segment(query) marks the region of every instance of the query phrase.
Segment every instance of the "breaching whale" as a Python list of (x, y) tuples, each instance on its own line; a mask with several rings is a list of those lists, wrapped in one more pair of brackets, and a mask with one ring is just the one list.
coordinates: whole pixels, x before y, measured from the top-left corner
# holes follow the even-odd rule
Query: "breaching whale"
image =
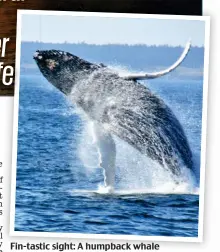
[(67, 52), (56, 50), (36, 51), (34, 55), (34, 59), (44, 77), (64, 94), (70, 98), (74, 104), (82, 109), (93, 123), (94, 134), (100, 157), (100, 165), (104, 170), (104, 178), (105, 186), (114, 189), (115, 173), (116, 148), (113, 136), (114, 135), (125, 141), (140, 152), (158, 163), (166, 169), (170, 171), (174, 177), (180, 176), (182, 166), (192, 169), (193, 165), (192, 158), (192, 154), (184, 131), (180, 123), (172, 111), (161, 98), (154, 94), (145, 86), (138, 82), (138, 80), (156, 78), (169, 73), (175, 69), (182, 63), (189, 51), (191, 43), (188, 42), (183, 52), (178, 60), (169, 68), (159, 72), (136, 75), (130, 75), (121, 77), (114, 71), (103, 64), (93, 64)]

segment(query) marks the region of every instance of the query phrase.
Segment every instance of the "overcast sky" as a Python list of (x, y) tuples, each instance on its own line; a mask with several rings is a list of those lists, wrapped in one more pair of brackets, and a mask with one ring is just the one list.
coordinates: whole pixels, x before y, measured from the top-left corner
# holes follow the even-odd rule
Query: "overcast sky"
[(73, 43), (83, 42), (91, 44), (106, 44), (110, 43), (123, 44), (136, 44), (159, 45), (167, 44), (173, 46), (184, 45), (190, 37), (194, 46), (204, 46), (205, 28), (205, 21), (193, 20), (177, 20), (146, 18), (135, 18), (130, 19), (125, 17), (121, 18), (107, 17), (92, 17), (66, 16), (44, 15), (22, 14), (22, 41), (36, 41), (58, 43), (66, 42)]

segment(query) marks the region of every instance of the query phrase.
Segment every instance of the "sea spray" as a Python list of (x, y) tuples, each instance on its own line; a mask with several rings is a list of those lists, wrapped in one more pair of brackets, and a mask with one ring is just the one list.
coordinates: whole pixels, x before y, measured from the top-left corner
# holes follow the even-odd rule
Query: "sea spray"
[[(190, 193), (194, 193), (196, 189), (194, 179), (189, 169), (182, 167), (182, 175), (178, 179), (173, 177), (172, 173), (167, 168), (167, 170), (156, 162), (145, 156), (125, 142), (118, 138), (114, 137), (116, 144), (117, 153), (116, 158), (116, 189), (115, 193), (124, 194), (129, 194), (138, 193), (136, 194), (147, 193), (180, 193), (184, 194)], [(92, 131), (93, 124), (88, 121), (84, 121), (83, 132), (79, 136), (79, 141), (78, 150), (79, 156), (85, 167), (85, 172), (88, 177), (93, 173), (97, 173), (97, 169), (100, 169), (99, 162), (99, 153), (95, 142), (93, 129)], [(104, 175), (102, 179), (96, 186), (97, 192), (101, 194), (112, 193), (110, 189), (104, 187)]]

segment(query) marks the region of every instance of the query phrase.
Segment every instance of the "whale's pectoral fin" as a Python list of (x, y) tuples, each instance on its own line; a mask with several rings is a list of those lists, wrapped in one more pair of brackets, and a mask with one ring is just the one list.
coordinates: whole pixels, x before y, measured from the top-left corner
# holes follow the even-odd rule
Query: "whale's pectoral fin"
[(116, 149), (114, 140), (109, 132), (106, 131), (101, 125), (95, 124), (94, 123), (94, 128), (93, 126), (95, 137), (95, 141), (97, 145), (99, 154), (100, 165), (104, 170), (104, 182), (106, 187), (108, 187), (113, 190), (114, 189), (115, 179), (115, 171), (116, 153)]
[(166, 69), (158, 72), (151, 73), (137, 74), (125, 76), (123, 78), (127, 80), (135, 80), (133, 81), (148, 79), (152, 79), (156, 78), (161, 77), (171, 72), (177, 68), (184, 60), (189, 52), (191, 46), (191, 42), (190, 39), (187, 43), (183, 52), (179, 58), (173, 65)]

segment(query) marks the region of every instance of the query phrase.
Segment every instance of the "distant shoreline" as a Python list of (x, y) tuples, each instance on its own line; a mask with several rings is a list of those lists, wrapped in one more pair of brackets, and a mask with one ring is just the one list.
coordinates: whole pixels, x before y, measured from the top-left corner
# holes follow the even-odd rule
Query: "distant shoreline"
[[(87, 43), (83, 41), (76, 43), (74, 42), (72, 43), (65, 41), (61, 43), (62, 42), (56, 42), (54, 43), (50, 42), (32, 41), (28, 41), (22, 40), (21, 44), (28, 43), (41, 44), (41, 45), (45, 44), (58, 45), (64, 45), (62, 44), (69, 45), (76, 45), (93, 46), (119, 46), (140, 47), (138, 46), (147, 47), (161, 47), (178, 48), (184, 48), (184, 46), (178, 45), (174, 46), (165, 44), (157, 45), (151, 45), (140, 43), (133, 44), (117, 43), (105, 43), (101, 44)], [(192, 46), (192, 48), (197, 48), (204, 49), (204, 46)]]

